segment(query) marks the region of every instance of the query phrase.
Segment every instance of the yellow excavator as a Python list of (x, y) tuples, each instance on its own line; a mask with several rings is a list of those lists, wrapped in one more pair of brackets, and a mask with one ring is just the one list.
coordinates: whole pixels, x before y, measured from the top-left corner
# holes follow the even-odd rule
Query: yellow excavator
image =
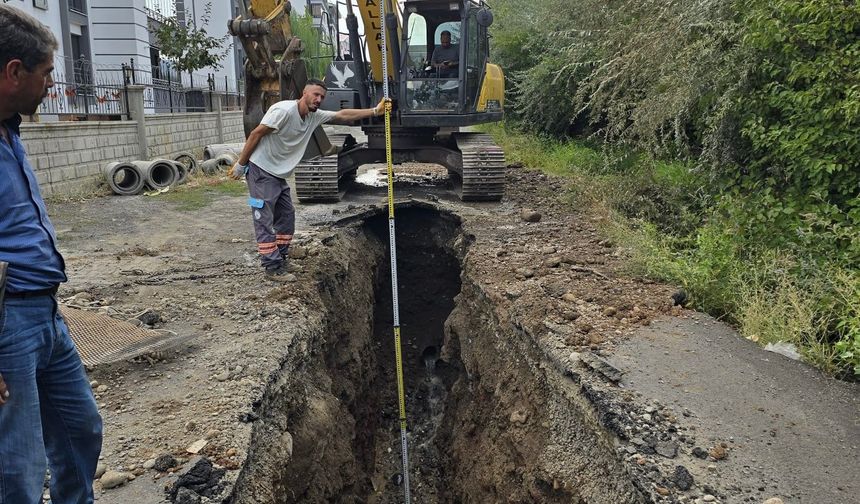
[[(346, 22), (350, 53), (339, 54), (340, 42), (335, 35), (334, 45), (339, 48), (324, 77), (328, 90), (322, 109), (369, 108), (383, 96), (383, 68), (389, 69), (389, 94), (395, 101), (391, 138), (394, 165), (407, 162), (434, 163), (445, 167), (454, 180), (462, 201), (498, 201), (503, 197), (505, 164), (503, 151), (485, 134), (459, 131), (461, 127), (502, 120), (504, 101), (504, 76), (499, 66), (490, 63), (488, 28), (494, 18), (485, 0), (346, 0)], [(245, 0), (245, 13), (228, 23), (229, 32), (240, 41), (247, 55), (244, 123), (246, 135), (258, 125), (268, 107), (278, 101), (298, 98), (309, 75), (302, 57), (303, 43), (294, 35), (290, 21), (291, 4), (286, 0)], [(380, 117), (360, 122), (368, 141), (359, 143), (350, 135), (327, 135), (319, 127), (295, 173), (295, 187), (300, 201), (338, 201), (361, 165), (386, 162), (384, 124)], [(380, 1), (385, 3), (388, 62), (383, 63)]]

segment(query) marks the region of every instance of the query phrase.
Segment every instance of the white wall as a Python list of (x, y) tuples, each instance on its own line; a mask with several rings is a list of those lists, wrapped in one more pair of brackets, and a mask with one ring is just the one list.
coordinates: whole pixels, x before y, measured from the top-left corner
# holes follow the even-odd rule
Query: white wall
[(195, 72), (203, 74), (214, 73), (219, 89), (223, 86), (225, 75), (229, 81), (230, 89), (235, 89), (236, 82), (235, 59), (234, 52), (232, 48), (236, 40), (227, 34), (227, 22), (234, 17), (231, 0), (185, 0), (185, 9), (189, 16), (195, 18), (198, 28), (202, 26), (202, 19), (205, 13), (206, 4), (211, 3), (210, 19), (206, 27), (207, 32), (209, 36), (218, 37), (227, 36), (224, 46), (228, 50), (220, 69), (216, 70), (209, 68), (201, 69)]
[(135, 67), (149, 69), (150, 62), (149, 47), (149, 37), (147, 15), (144, 9), (144, 0), (89, 0), (89, 17), (93, 62), (97, 65), (109, 65), (117, 68), (123, 63), (129, 64), (129, 58), (134, 58)]
[(57, 0), (48, 0), (48, 6), (47, 10), (34, 7), (33, 0), (6, 0), (6, 5), (17, 8), (32, 15), (41, 22), (49, 27), (57, 39), (59, 46), (56, 55), (62, 57), (64, 53), (63, 39), (62, 34), (62, 24), (59, 3)]

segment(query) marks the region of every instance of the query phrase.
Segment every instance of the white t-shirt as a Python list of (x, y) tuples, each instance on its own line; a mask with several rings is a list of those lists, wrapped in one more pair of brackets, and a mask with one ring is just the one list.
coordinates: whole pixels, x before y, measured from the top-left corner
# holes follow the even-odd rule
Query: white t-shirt
[(310, 139), (315, 129), (320, 125), (330, 122), (334, 117), (336, 113), (332, 111), (320, 110), (308, 113), (306, 117), (302, 120), (295, 100), (285, 100), (271, 105), (260, 123), (275, 130), (263, 137), (250, 157), (250, 161), (270, 174), (283, 178), (287, 177), (301, 160)]

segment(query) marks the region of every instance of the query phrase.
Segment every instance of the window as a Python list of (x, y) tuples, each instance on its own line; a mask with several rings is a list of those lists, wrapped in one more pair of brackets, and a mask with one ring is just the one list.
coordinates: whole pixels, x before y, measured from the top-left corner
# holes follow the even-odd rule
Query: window
[(85, 14), (86, 12), (86, 7), (85, 0), (68, 0), (69, 9), (80, 13)]
[(421, 69), (423, 66), (428, 54), (426, 21), (424, 17), (418, 14), (410, 14), (407, 25), (407, 51), (408, 57), (407, 66), (411, 68)]

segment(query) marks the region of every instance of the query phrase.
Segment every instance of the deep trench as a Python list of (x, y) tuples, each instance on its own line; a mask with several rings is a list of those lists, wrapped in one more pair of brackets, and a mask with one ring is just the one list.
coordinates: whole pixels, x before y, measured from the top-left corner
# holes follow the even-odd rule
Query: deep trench
[[(462, 232), (458, 216), (419, 206), (397, 210), (397, 235), (400, 314), (407, 414), (412, 502), (544, 502), (555, 503), (644, 502), (614, 453), (611, 436), (599, 425), (587, 400), (576, 393), (546, 364), (533, 339), (504, 328), (494, 316), (493, 305), (463, 269), (471, 237)], [(280, 375), (271, 382), (259, 406), (247, 465), (238, 479), (231, 502), (343, 502), (390, 503), (403, 502), (390, 273), (387, 213), (379, 213), (340, 233), (340, 257), (319, 281), (322, 301), (327, 312), (323, 330), (295, 343)]]

